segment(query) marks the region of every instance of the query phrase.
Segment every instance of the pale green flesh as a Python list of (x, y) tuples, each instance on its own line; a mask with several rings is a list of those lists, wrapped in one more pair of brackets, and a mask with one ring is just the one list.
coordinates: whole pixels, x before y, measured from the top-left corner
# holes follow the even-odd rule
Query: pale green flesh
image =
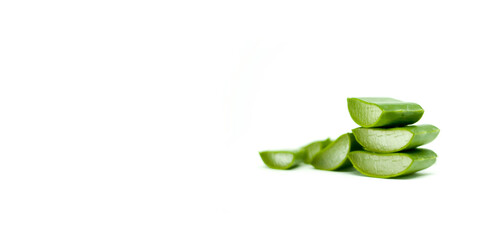
[(412, 150), (395, 153), (376, 153), (365, 151), (354, 151), (349, 153), (348, 156), (354, 167), (361, 173), (367, 176), (373, 177), (384, 178), (396, 177), (411, 174), (429, 167), (435, 163), (437, 155), (432, 150), (418, 148)]
[(293, 155), (288, 153), (274, 153), (276, 154), (271, 154), (271, 157), (274, 162), (275, 165), (280, 166), (285, 166), (289, 165), (292, 161), (293, 159)]
[(328, 139), (313, 142), (302, 148), (305, 150), (305, 157), (304, 162), (308, 164), (310, 164), (312, 161), (314, 156), (322, 150), (326, 148), (331, 142), (330, 138), (326, 138)]
[(306, 155), (306, 157), (308, 163), (309, 159), (313, 159), (313, 156), (319, 152), (322, 148), (321, 144), (312, 144), (305, 148), (307, 157)]
[(371, 155), (363, 154), (359, 153), (359, 156), (355, 154), (352, 160), (358, 168), (371, 175), (382, 176), (387, 176), (394, 175), (403, 171), (408, 168), (412, 161), (408, 156), (398, 155), (392, 155), (394, 156), (389, 155), (385, 156), (379, 155)]
[(354, 129), (354, 134), (358, 142), (365, 148), (370, 151), (379, 152), (391, 152), (398, 151), (408, 145), (414, 134), (406, 130), (398, 130), (394, 131), (364, 128)]
[(338, 138), (335, 142), (331, 143), (326, 149), (318, 153), (314, 158), (311, 164), (316, 168), (324, 170), (333, 170), (343, 165), (350, 150), (350, 140), (348, 134), (344, 134)]
[(262, 159), (267, 166), (271, 168), (278, 169), (285, 169), (291, 167), (294, 163), (295, 157), (294, 153), (289, 152), (273, 151), (263, 151), (265, 152), (260, 152), (260, 155)]
[(350, 111), (350, 113), (352, 117), (357, 123), (358, 124), (362, 126), (367, 126), (375, 124), (376, 122), (380, 117), (382, 113), (382, 111), (378, 106), (371, 104), (365, 103), (358, 101), (350, 101), (349, 100), (348, 105), (349, 110), (352, 109), (357, 109), (357, 111)]

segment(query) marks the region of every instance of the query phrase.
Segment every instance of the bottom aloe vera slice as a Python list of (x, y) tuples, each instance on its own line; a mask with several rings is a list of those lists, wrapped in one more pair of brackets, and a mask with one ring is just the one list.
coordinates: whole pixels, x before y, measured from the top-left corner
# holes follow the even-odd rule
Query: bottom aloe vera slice
[(260, 156), (265, 164), (269, 167), (273, 169), (279, 169), (283, 170), (292, 168), (304, 161), (305, 151), (302, 149), (298, 150), (287, 150), (269, 151), (265, 151), (259, 152)]
[(361, 173), (367, 176), (373, 177), (384, 178), (396, 177), (398, 176), (407, 175), (427, 168), (431, 166), (435, 163), (437, 155), (433, 151), (426, 149), (414, 149), (409, 151), (394, 153), (376, 153), (364, 151), (353, 151), (348, 154), (348, 156), (354, 167)]
[(388, 153), (401, 151), (410, 149), (432, 142), (438, 135), (440, 131), (436, 126), (427, 124), (423, 125), (390, 128), (362, 128), (364, 127), (353, 129), (352, 131), (357, 141), (368, 151), (382, 153)]
[(308, 164), (310, 164), (312, 161), (314, 156), (319, 152), (324, 149), (332, 142), (330, 138), (326, 138), (328, 139), (313, 142), (303, 147), (305, 154), (304, 162)]
[(316, 154), (313, 159), (311, 163), (315, 168), (325, 170), (335, 170), (344, 167), (351, 165), (346, 155), (351, 151), (361, 149), (361, 147), (356, 141), (354, 137), (351, 133), (347, 133), (342, 135), (332, 143), (323, 150)]

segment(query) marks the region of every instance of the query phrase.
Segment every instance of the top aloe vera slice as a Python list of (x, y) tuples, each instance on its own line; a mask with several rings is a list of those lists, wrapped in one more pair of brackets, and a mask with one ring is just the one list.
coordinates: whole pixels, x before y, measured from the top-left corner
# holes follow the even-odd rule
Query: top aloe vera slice
[(298, 165), (304, 161), (305, 153), (306, 152), (302, 149), (298, 150), (285, 150), (269, 151), (265, 151), (259, 152), (260, 156), (265, 164), (269, 167), (273, 169), (279, 169), (284, 170), (292, 168)]
[(305, 154), (304, 162), (308, 164), (310, 164), (312, 161), (314, 156), (319, 152), (328, 146), (332, 141), (330, 138), (326, 138), (328, 139), (313, 142), (303, 147)]
[(415, 149), (403, 152), (382, 154), (383, 153), (375, 153), (364, 151), (354, 151), (349, 153), (348, 156), (354, 167), (362, 174), (372, 177), (385, 178), (395, 177), (410, 174), (425, 169), (433, 165), (436, 161), (437, 156), (433, 151), (426, 149)]
[(357, 141), (368, 151), (382, 153), (391, 153), (410, 149), (432, 142), (438, 135), (441, 130), (432, 125), (425, 124), (425, 125), (410, 126), (391, 128), (364, 128), (362, 127), (354, 129), (352, 131)]
[(315, 168), (325, 170), (334, 170), (351, 165), (346, 155), (351, 151), (361, 149), (361, 147), (356, 141), (354, 137), (351, 133), (347, 133), (342, 135), (336, 140), (332, 143), (327, 146), (326, 148), (315, 155), (311, 163)]
[(421, 118), (424, 112), (420, 105), (413, 103), (405, 102), (391, 98), (348, 98), (347, 101), (350, 115), (357, 124), (363, 127), (385, 127), (402, 126), (415, 123)]

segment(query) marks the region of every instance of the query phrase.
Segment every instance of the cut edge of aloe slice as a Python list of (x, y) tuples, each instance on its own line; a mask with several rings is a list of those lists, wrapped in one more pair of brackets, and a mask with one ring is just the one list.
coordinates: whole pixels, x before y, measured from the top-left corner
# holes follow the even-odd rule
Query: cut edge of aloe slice
[(412, 174), (418, 171), (423, 170), (433, 165), (436, 161), (437, 155), (432, 151), (428, 149), (416, 149), (408, 151), (395, 153), (375, 153), (364, 151), (352, 151), (347, 155), (355, 169), (364, 175), (377, 178), (389, 178), (402, 176)]
[[(414, 134), (407, 130), (400, 129), (395, 131), (390, 129), (368, 128), (359, 128), (355, 129), (351, 129), (358, 143), (368, 151), (383, 153), (396, 152), (400, 151), (406, 148), (413, 138)], [(375, 137), (371, 136), (376, 133)]]
[(319, 152), (324, 149), (333, 142), (332, 141), (330, 138), (328, 138), (326, 139), (317, 141), (309, 143), (309, 144), (301, 148), (305, 151), (304, 163), (309, 164), (312, 162), (314, 156)]
[(392, 153), (410, 149), (430, 143), (438, 136), (440, 129), (430, 124), (426, 124), (422, 125), (391, 128), (368, 128), (360, 127), (352, 130), (353, 133), (358, 143), (368, 151), (380, 153)]
[[(371, 103), (365, 101), (358, 98), (347, 98), (348, 109), (351, 117), (354, 122), (361, 126), (368, 127), (373, 126), (380, 120), (383, 113), (382, 109), (378, 105)], [(369, 114), (363, 114), (367, 112)], [(361, 109), (360, 111), (357, 109)]]
[(284, 150), (275, 150), (273, 151), (263, 151), (259, 152), (261, 158), (265, 165), (269, 167), (269, 168), (283, 170), (289, 169), (297, 165), (298, 161), (297, 160), (297, 153), (296, 151)]
[(350, 165), (347, 155), (352, 149), (355, 150), (360, 149), (360, 145), (356, 142), (354, 136), (350, 133), (346, 133), (337, 138), (333, 143), (329, 144), (326, 148), (315, 155), (311, 163), (316, 169), (327, 170), (336, 170)]
[[(405, 125), (412, 124), (420, 120), (424, 112), (423, 108), (419, 105), (415, 103), (405, 102), (396, 99), (390, 98), (347, 98), (347, 103), (349, 112), (351, 117), (354, 122), (363, 127), (369, 128), (370, 127), (380, 127), (393, 126), (397, 125), (400, 126)], [(378, 105), (380, 104), (408, 104), (416, 107), (419, 109), (411, 110), (407, 108), (410, 113), (416, 113), (416, 117), (412, 119), (409, 119), (408, 123), (395, 123), (395, 121), (392, 122), (387, 120), (392, 114), (395, 115), (399, 110), (388, 110), (383, 108)], [(366, 99), (377, 102), (368, 102)]]

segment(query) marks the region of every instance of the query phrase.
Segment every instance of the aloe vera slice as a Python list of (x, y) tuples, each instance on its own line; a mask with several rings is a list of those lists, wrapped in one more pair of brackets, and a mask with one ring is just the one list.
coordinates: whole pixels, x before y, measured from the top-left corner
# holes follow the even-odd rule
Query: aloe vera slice
[(308, 164), (310, 164), (312, 161), (314, 156), (319, 152), (328, 146), (332, 141), (330, 138), (326, 138), (328, 139), (313, 142), (303, 147), (305, 154), (304, 162)]
[(411, 126), (392, 128), (364, 128), (362, 127), (354, 129), (352, 131), (358, 143), (364, 147), (368, 151), (382, 153), (391, 153), (410, 149), (432, 142), (438, 135), (441, 130), (432, 125), (424, 124), (426, 125)]
[(383, 153), (375, 153), (364, 151), (353, 151), (348, 154), (348, 156), (354, 167), (361, 173), (367, 176), (381, 178), (387, 178), (401, 176), (410, 174), (427, 168), (431, 166), (435, 163), (437, 155), (433, 151), (426, 149), (415, 149), (403, 152), (382, 154)]
[(305, 151), (302, 149), (298, 150), (287, 150), (269, 151), (265, 151), (259, 152), (260, 156), (265, 164), (269, 167), (273, 169), (279, 169), (284, 170), (292, 168), (304, 161)]
[(385, 127), (402, 126), (415, 123), (421, 118), (424, 112), (420, 105), (413, 103), (405, 102), (391, 98), (348, 98), (347, 101), (350, 115), (357, 124), (363, 127)]
[(339, 138), (329, 145), (326, 148), (315, 155), (311, 163), (316, 169), (329, 170), (335, 170), (344, 167), (349, 166), (350, 162), (348, 161), (347, 154), (351, 151), (361, 149), (361, 147), (356, 141), (352, 133), (347, 133), (340, 136)]

